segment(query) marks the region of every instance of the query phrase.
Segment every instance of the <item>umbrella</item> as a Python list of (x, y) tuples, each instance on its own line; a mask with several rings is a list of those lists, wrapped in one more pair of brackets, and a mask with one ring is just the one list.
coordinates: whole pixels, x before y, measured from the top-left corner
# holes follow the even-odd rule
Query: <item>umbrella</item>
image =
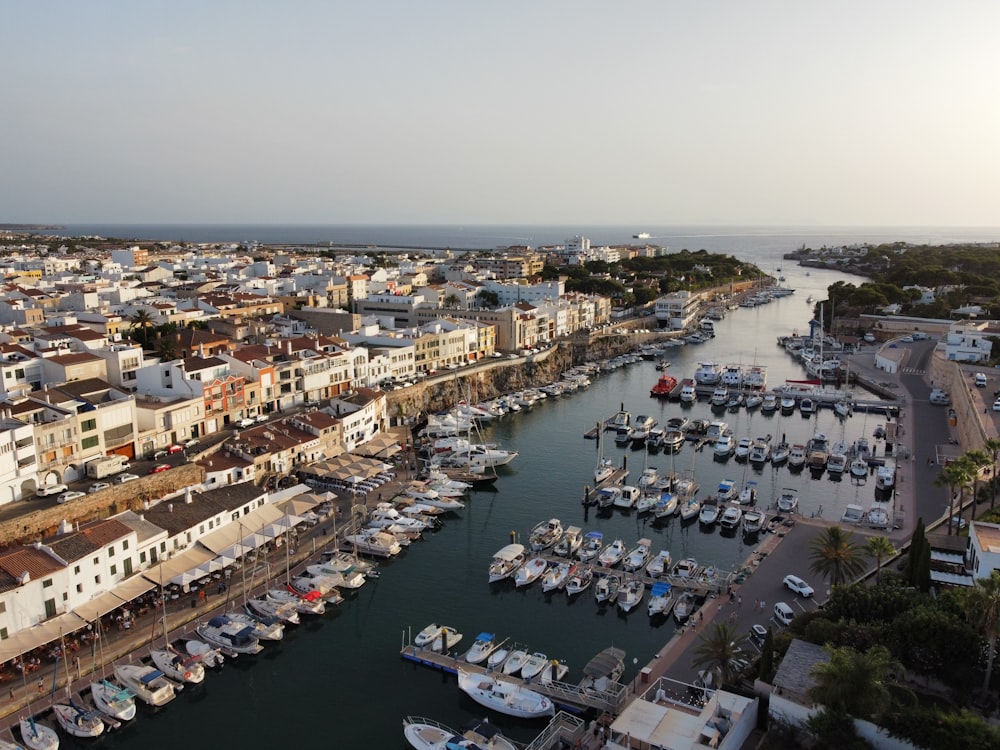
[(171, 578), (169, 582), (181, 586), (186, 586), (200, 577), (205, 574), (197, 574), (193, 571), (186, 571)]

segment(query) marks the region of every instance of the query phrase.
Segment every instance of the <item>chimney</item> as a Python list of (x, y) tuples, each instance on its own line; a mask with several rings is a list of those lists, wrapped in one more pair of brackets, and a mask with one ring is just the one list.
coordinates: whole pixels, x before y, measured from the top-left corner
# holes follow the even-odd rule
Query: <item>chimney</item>
[(40, 540), (36, 540), (33, 545), (35, 550), (40, 550), (42, 545)]

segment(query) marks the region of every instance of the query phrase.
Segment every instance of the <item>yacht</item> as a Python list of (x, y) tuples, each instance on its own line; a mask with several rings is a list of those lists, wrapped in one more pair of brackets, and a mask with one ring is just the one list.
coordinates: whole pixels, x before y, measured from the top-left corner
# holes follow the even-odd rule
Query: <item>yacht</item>
[(489, 674), (481, 674), (466, 672), (460, 669), (457, 674), (460, 689), (481, 705), (511, 716), (526, 718), (536, 718), (554, 715), (554, 705), (550, 699), (520, 684), (501, 679)]
[(790, 449), (789, 445), (785, 442), (780, 442), (772, 452), (771, 459), (772, 466), (778, 466), (788, 461)]
[(867, 524), (873, 528), (889, 528), (891, 517), (888, 503), (877, 502), (873, 502), (870, 507), (867, 513)]
[[(19, 728), (23, 743), (31, 750), (58, 750), (60, 743), (56, 730), (46, 724), (36, 721), (31, 715), (19, 718)], [(13, 747), (20, 749), (17, 745)]]
[(725, 433), (729, 430), (728, 422), (716, 420), (709, 424), (705, 433), (706, 440), (711, 443), (715, 442)]
[(91, 682), (91, 697), (97, 709), (107, 716), (120, 721), (129, 721), (136, 716), (135, 692), (125, 688), (106, 679)]
[(345, 536), (343, 543), (347, 546), (359, 553), (373, 555), (381, 557), (389, 557), (399, 554), (403, 547), (396, 538), (390, 533), (371, 528), (361, 528), (356, 533)]
[(763, 394), (761, 405), (761, 411), (767, 413), (774, 412), (778, 406), (778, 399), (776, 395), (772, 393)]
[(638, 481), (638, 488), (642, 491), (647, 491), (653, 487), (660, 479), (658, 471), (655, 467), (646, 467), (643, 470)]
[(771, 439), (770, 435), (763, 437), (759, 437), (755, 439), (750, 450), (749, 457), (750, 463), (758, 465), (764, 464), (770, 459), (771, 453), (770, 443)]
[(452, 628), (436, 623), (432, 623), (421, 630), (415, 637), (413, 643), (415, 647), (428, 648), (436, 651), (449, 650), (463, 639), (463, 634)]
[(749, 411), (761, 406), (764, 399), (759, 393), (754, 393), (747, 396), (745, 402), (745, 408)]
[(689, 521), (699, 516), (701, 508), (701, 504), (699, 500), (693, 496), (689, 496), (681, 503), (679, 503), (679, 513), (683, 521)]
[(173, 700), (176, 696), (172, 683), (166, 678), (162, 672), (154, 667), (143, 665), (123, 664), (115, 667), (115, 673), (118, 679), (141, 700), (148, 705), (156, 707), (162, 706)]
[(868, 475), (869, 467), (867, 461), (861, 458), (854, 458), (850, 464), (850, 473), (853, 478), (859, 480), (866, 480)]
[(815, 401), (809, 397), (803, 397), (799, 404), (799, 411), (802, 416), (810, 416), (815, 413), (816, 409)]
[(631, 426), (623, 426), (615, 429), (614, 438), (613, 438), (616, 445), (622, 446), (627, 445), (631, 442), (633, 430)]
[(808, 447), (808, 463), (811, 468), (816, 469), (825, 469), (829, 456), (830, 445), (828, 437), (823, 433), (816, 433), (810, 441)]
[(758, 535), (763, 528), (766, 516), (764, 511), (754, 508), (746, 510), (743, 514), (743, 533), (747, 536)]
[(777, 507), (780, 512), (789, 513), (796, 511), (798, 506), (799, 500), (797, 493), (794, 489), (783, 488), (777, 502)]
[(736, 448), (734, 439), (731, 433), (728, 431), (719, 436), (714, 445), (713, 450), (715, 457), (722, 459), (727, 459), (732, 456)]
[(739, 527), (743, 518), (743, 512), (739, 505), (734, 505), (730, 504), (725, 509), (719, 521), (720, 527), (723, 529), (735, 532)]
[(162, 649), (151, 649), (150, 654), (153, 664), (170, 679), (176, 682), (183, 683), (197, 684), (203, 682), (205, 675), (205, 669), (199, 658), (191, 655), (183, 654), (169, 646)]
[(685, 591), (676, 600), (673, 610), (673, 614), (676, 622), (682, 625), (688, 621), (696, 606), (695, 598), (692, 593)]
[(676, 429), (668, 428), (661, 441), (663, 448), (672, 452), (677, 452), (683, 445), (685, 441), (684, 433), (680, 430)]
[(739, 493), (738, 502), (741, 505), (755, 505), (757, 497), (757, 482), (753, 480), (748, 480), (745, 485), (744, 489)]
[(519, 567), (526, 561), (526, 551), (524, 545), (513, 543), (505, 546), (495, 553), (489, 566), (489, 582), (492, 583), (512, 576)]
[(736, 364), (725, 365), (725, 367), (720, 377), (721, 384), (729, 388), (740, 388), (743, 384), (743, 370), (741, 366)]
[(729, 400), (729, 392), (727, 388), (723, 387), (716, 387), (710, 398), (710, 404), (714, 407), (725, 407)]
[(717, 493), (719, 500), (724, 502), (732, 500), (737, 496), (736, 480), (728, 479), (723, 479), (718, 486)]
[(794, 412), (796, 405), (796, 401), (794, 397), (790, 396), (783, 396), (780, 401), (780, 409), (783, 414), (790, 414)]
[(681, 390), (679, 394), (679, 400), (683, 403), (693, 403), (697, 398), (697, 391), (694, 383), (686, 379), (682, 384)]
[(453, 748), (465, 748), (487, 750), (515, 750), (515, 744), (501, 734), (499, 730), (486, 719), (471, 721), (456, 732), (444, 725), (427, 718), (417, 717), (407, 717), (404, 721), (404, 736), (413, 748), (420, 750), (449, 750)]
[(788, 459), (787, 459), (790, 469), (800, 469), (806, 464), (806, 447), (800, 444), (796, 444), (791, 446), (788, 452)]
[(464, 657), (467, 662), (473, 664), (477, 664), (487, 659), (488, 656), (499, 647), (494, 634), (489, 632), (481, 632), (476, 638), (472, 646)]
[(832, 452), (829, 456), (827, 463), (827, 471), (833, 475), (840, 475), (846, 470), (848, 461), (847, 460), (847, 456), (842, 452)]
[(645, 443), (650, 431), (656, 424), (656, 420), (647, 415), (638, 415), (632, 425), (631, 440), (634, 447), (641, 447)]
[(284, 625), (276, 618), (262, 617), (233, 611), (212, 619), (222, 619), (227, 620), (230, 626), (250, 628), (253, 635), (260, 641), (275, 641), (282, 640), (284, 636)]
[(867, 462), (871, 457), (871, 448), (868, 439), (864, 437), (859, 437), (855, 443), (855, 456)]
[(576, 554), (576, 556), (580, 561), (587, 562), (595, 560), (598, 556), (603, 547), (603, 537), (602, 532), (596, 531), (586, 532), (582, 545)]
[(736, 459), (741, 461), (748, 459), (752, 445), (752, 441), (750, 437), (745, 437), (740, 439), (740, 440), (736, 447), (735, 454)]
[(623, 485), (618, 488), (620, 490), (615, 495), (612, 502), (613, 507), (624, 509), (631, 509), (635, 507), (641, 496), (641, 490), (637, 487), (629, 485)]
[(876, 471), (876, 489), (885, 491), (893, 489), (895, 481), (895, 468), (888, 466), (880, 466)]
[(722, 364), (715, 362), (699, 362), (694, 375), (695, 384), (714, 386), (720, 382), (722, 373)]
[(752, 365), (745, 372), (743, 376), (743, 387), (756, 391), (762, 391), (766, 386), (766, 368), (762, 366)]
[(661, 492), (660, 496), (653, 508), (652, 512), (656, 519), (660, 519), (676, 515), (678, 511), (678, 501), (677, 496), (669, 492)]

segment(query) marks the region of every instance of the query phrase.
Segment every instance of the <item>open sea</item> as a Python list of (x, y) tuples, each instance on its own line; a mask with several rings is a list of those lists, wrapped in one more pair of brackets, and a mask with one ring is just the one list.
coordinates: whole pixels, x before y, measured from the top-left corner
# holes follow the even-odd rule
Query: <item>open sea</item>
[[(583, 507), (580, 500), (597, 461), (597, 441), (583, 440), (583, 433), (624, 405), (634, 414), (647, 413), (662, 423), (684, 408), (648, 396), (658, 376), (654, 362), (645, 361), (597, 377), (590, 389), (537, 403), (530, 411), (505, 417), (486, 428), (484, 438), (520, 452), (491, 491), (473, 492), (464, 510), (448, 517), (443, 527), (382, 566), (382, 574), (333, 611), (286, 633), (286, 639), (255, 657), (241, 656), (155, 714), (142, 707), (136, 721), (96, 742), (110, 748), (158, 750), (177, 746), (262, 748), (319, 744), (337, 747), (405, 748), (400, 722), (408, 715), (426, 716), (456, 728), (486, 711), (460, 692), (453, 677), (402, 661), (399, 654), (405, 635), (433, 622), (448, 624), (466, 635), (456, 650), (465, 650), (482, 630), (568, 663), (567, 681), (578, 681), (585, 662), (609, 644), (626, 649), (627, 681), (672, 637), (673, 620), (652, 623), (641, 606), (625, 617), (615, 609), (597, 607), (591, 589), (570, 601), (564, 593), (542, 594), (539, 583), (517, 591), (510, 582), (487, 584), (487, 566), (494, 552), (518, 534), (523, 541), (534, 524), (550, 517), (632, 543), (649, 536), (655, 548), (735, 571), (752, 551), (739, 537), (725, 537), (673, 519), (661, 527), (619, 510), (606, 519)], [(311, 242), (480, 247), (514, 243), (547, 244), (581, 232), (597, 242), (624, 242), (641, 229), (673, 248), (710, 249), (754, 261), (767, 272), (780, 268), (796, 294), (756, 308), (739, 308), (717, 323), (715, 340), (670, 350), (673, 377), (691, 377), (699, 360), (767, 365), (769, 387), (804, 377), (802, 368), (776, 344), (776, 336), (806, 330), (812, 307), (804, 301), (808, 294), (823, 300), (828, 284), (859, 280), (840, 273), (782, 265), (781, 254), (804, 244), (815, 246), (865, 240), (918, 239), (890, 233), (849, 235), (789, 233), (660, 233), (649, 227), (623, 229), (616, 235), (608, 228), (488, 229), (373, 227), (367, 236), (360, 227), (133, 227), (129, 233), (110, 227), (67, 227), (67, 233), (145, 236), (207, 241)], [(838, 519), (849, 502), (867, 506), (873, 499), (873, 481), (864, 486), (769, 466), (758, 472), (744, 463), (716, 461), (710, 449), (695, 453), (688, 444), (672, 458), (619, 447), (607, 439), (604, 454), (628, 465), (634, 481), (645, 463), (678, 472), (693, 470), (705, 494), (713, 493), (722, 479), (758, 481), (761, 503), (770, 503), (784, 486), (799, 490), (802, 513)], [(767, 434), (803, 444), (817, 430), (846, 443), (870, 434), (881, 417), (857, 414), (841, 424), (828, 409), (811, 418), (764, 414), (725, 413), (737, 439)], [(491, 714), (490, 719), (517, 741), (531, 740), (545, 723)], [(991, 239), (989, 234), (972, 235), (923, 236), (928, 241)], [(711, 418), (709, 404), (701, 402), (683, 411), (689, 417)], [(63, 747), (95, 743), (63, 738)]]

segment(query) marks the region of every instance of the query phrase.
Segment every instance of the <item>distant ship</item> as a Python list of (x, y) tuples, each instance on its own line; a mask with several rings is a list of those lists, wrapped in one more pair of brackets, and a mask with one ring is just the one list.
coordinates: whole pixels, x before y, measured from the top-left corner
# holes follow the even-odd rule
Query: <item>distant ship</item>
[(647, 232), (640, 232), (633, 235), (633, 239), (647, 239), (651, 238), (651, 234)]

